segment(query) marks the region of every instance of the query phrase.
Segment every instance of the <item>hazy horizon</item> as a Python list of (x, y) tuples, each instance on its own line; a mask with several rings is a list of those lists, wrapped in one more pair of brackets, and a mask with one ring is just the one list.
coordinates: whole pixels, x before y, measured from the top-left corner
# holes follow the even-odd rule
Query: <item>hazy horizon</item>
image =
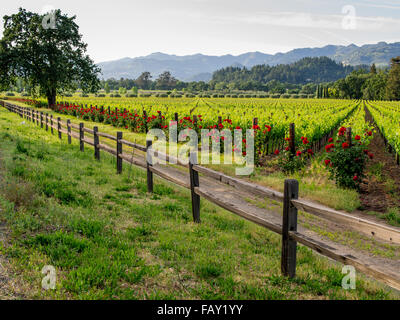
[[(267, 52), (255, 51), (247, 51), (242, 53), (234, 54), (227, 53), (223, 54), (216, 55), (210, 54), (211, 55), (200, 53), (202, 52), (198, 52), (191, 54), (178, 54), (162, 52), (158, 51), (159, 52), (153, 52), (146, 55), (136, 56), (128, 56), (119, 58), (112, 60), (102, 61), (98, 61), (95, 63), (102, 63), (117, 60), (140, 58), (149, 56), (155, 54), (165, 54), (167, 55), (180, 57), (187, 56), (203, 55), (210, 56), (216, 56), (220, 57), (225, 56), (232, 56), (236, 57), (247, 53), (256, 53), (269, 54), (273, 55), (281, 53), (284, 54), (289, 52), (293, 50), (299, 49), (312, 48), (310, 49), (318, 48), (322, 48), (326, 46), (320, 47), (303, 47), (295, 48), (285, 51), (280, 51), (272, 54)], [(367, 45), (375, 45), (379, 43), (380, 42), (371, 43), (373, 42), (369, 43), (365, 43), (360, 45), (353, 44), (345, 45), (342, 46), (346, 46), (355, 45), (359, 47)], [(400, 42), (400, 41), (389, 42), (385, 41), (379, 41), (382, 42), (386, 42), (387, 44), (391, 44)], [(328, 45), (325, 46), (334, 45), (335, 44), (326, 44)]]

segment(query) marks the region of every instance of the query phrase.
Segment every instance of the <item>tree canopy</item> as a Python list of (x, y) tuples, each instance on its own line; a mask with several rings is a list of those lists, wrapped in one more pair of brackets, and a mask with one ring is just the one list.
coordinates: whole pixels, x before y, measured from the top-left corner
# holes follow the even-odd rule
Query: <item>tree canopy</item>
[(335, 81), (346, 76), (356, 68), (349, 66), (344, 66), (327, 57), (317, 57), (315, 58), (304, 58), (292, 64), (283, 64), (272, 67), (268, 65), (257, 65), (250, 69), (238, 67), (228, 67), (214, 72), (212, 80), (216, 82), (247, 82), (251, 81), (263, 84), (265, 84), (272, 80), (275, 80), (281, 82), (295, 84), (305, 84), (310, 82), (317, 83)]
[(397, 57), (392, 59), (391, 60), (391, 68), (388, 75), (388, 81), (386, 91), (387, 98), (390, 100), (400, 100), (400, 56)]
[[(98, 90), (100, 86), (98, 76), (100, 70), (86, 53), (88, 47), (82, 40), (82, 36), (79, 32), (79, 27), (75, 22), (76, 16), (69, 17), (58, 10), (52, 12), (48, 15), (42, 15), (20, 8), (18, 13), (3, 17), (4, 23), (3, 37), (0, 41), (0, 86), (5, 87), (15, 83), (17, 79), (21, 78), (28, 82), (30, 87), (36, 89), (41, 96), (46, 96), (50, 107), (56, 103), (56, 95), (79, 87), (86, 92), (93, 92)], [(49, 17), (54, 20), (54, 25), (48, 26)]]

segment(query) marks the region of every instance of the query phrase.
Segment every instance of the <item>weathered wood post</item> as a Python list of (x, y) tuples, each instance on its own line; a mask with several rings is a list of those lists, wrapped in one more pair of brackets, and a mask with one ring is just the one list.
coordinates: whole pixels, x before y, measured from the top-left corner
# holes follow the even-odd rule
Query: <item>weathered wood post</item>
[(123, 133), (121, 132), (117, 132), (117, 168), (117, 174), (121, 174), (122, 172), (122, 165), (123, 159), (121, 158), (122, 150), (122, 144), (121, 139), (122, 141)]
[(99, 144), (98, 127), (96, 126), (94, 127), (93, 127), (94, 145), (94, 155), (96, 160), (100, 160), (100, 153)]
[(43, 130), (43, 112), (40, 112), (40, 125)]
[(347, 142), (351, 148), (352, 144), (352, 130), (350, 126), (349, 128), (347, 128)]
[(61, 119), (59, 116), (57, 119), (57, 127), (58, 135), (59, 139), (62, 139), (61, 126)]
[(45, 128), (47, 132), (48, 130), (48, 113), (46, 113), (45, 116)]
[(289, 139), (290, 137), (289, 144), (290, 152), (292, 156), (294, 156), (296, 152), (295, 143), (295, 124), (293, 123), (290, 124), (289, 133)]
[(193, 124), (195, 128), (196, 130), (198, 126), (197, 121), (198, 123), (198, 120), (197, 115), (193, 115)]
[(80, 151), (83, 152), (84, 150), (84, 132), (83, 127), (84, 129), (84, 123), (80, 123), (79, 126), (79, 137), (80, 147)]
[(70, 119), (67, 119), (67, 130), (68, 134), (67, 132), (68, 138), (68, 144), (71, 144), (72, 140), (71, 142), (72, 138), (71, 140), (71, 123)]
[(54, 133), (53, 122), (53, 115), (50, 116), (50, 121), (51, 133), (53, 134)]
[(143, 111), (143, 115), (145, 127), (145, 130), (146, 134), (148, 131), (147, 120), (148, 118), (147, 113), (144, 109)]
[(297, 245), (296, 241), (291, 240), (289, 236), (289, 231), (297, 231), (297, 209), (291, 202), (292, 199), (298, 199), (298, 193), (299, 185), (297, 180), (291, 179), (286, 179), (284, 185), (283, 217), (282, 228), (282, 241), (281, 270), (284, 276), (294, 277), (296, 273), (296, 255)]
[(147, 174), (147, 190), (149, 193), (153, 193), (153, 174), (150, 168), (153, 164), (152, 154), (152, 141), (150, 140), (146, 140), (146, 154)]
[(189, 167), (190, 185), (191, 193), (192, 207), (192, 211), (193, 219), (195, 223), (199, 223), (201, 222), (200, 217), (200, 197), (199, 195), (195, 193), (195, 188), (200, 186), (199, 185), (199, 176), (197, 171), (193, 169), (193, 166), (197, 164), (197, 153), (192, 151), (191, 150), (189, 157)]
[(177, 123), (179, 119), (178, 113), (175, 113), (174, 115), (174, 119)]

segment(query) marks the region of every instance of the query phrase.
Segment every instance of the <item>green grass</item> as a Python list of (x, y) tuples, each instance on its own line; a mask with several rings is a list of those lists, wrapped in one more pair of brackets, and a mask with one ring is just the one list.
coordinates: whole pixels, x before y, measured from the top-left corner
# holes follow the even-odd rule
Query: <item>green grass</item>
[(385, 220), (390, 224), (397, 227), (400, 227), (400, 212), (399, 208), (393, 207), (394, 208), (389, 208), (386, 213), (382, 213), (371, 211), (372, 212), (368, 212), (368, 214), (377, 216), (378, 217)]
[[(135, 166), (129, 170), (125, 163), (122, 175), (116, 175), (116, 160), (102, 152), (100, 163), (94, 160), (92, 149), (88, 147), (81, 153), (75, 140), (71, 145), (30, 123), (22, 124), (22, 119), (0, 107), (0, 222), (5, 223), (9, 231), (6, 244), (0, 247), (0, 251), (11, 263), (14, 272), (29, 289), (24, 292), (28, 298), (81, 299), (383, 299), (399, 298), (392, 291), (358, 274), (356, 290), (344, 290), (341, 286), (341, 266), (313, 253), (310, 249), (299, 246), (297, 276), (293, 280), (282, 277), (280, 270), (280, 236), (202, 200), (201, 212), (202, 224), (192, 223), (189, 191), (155, 178), (154, 195), (147, 194), (145, 172)], [(41, 287), (43, 265), (53, 265), (57, 271), (57, 290), (44, 291)]]
[[(323, 204), (338, 210), (343, 210), (351, 212), (359, 208), (361, 204), (358, 193), (354, 190), (346, 190), (338, 187), (329, 177), (328, 172), (322, 163), (323, 161), (321, 155), (317, 155), (308, 167), (294, 174), (289, 176), (279, 171), (267, 172), (262, 168), (256, 168), (254, 174), (247, 179), (283, 192), (284, 180), (289, 178), (293, 178), (299, 180), (299, 188), (300, 196)], [(135, 133), (123, 128), (117, 128), (110, 125), (77, 119), (71, 116), (59, 114), (49, 109), (39, 109), (42, 111), (53, 115), (53, 117), (59, 117), (63, 120), (70, 119), (76, 124), (80, 122), (84, 123), (84, 126), (91, 129), (98, 125), (99, 131), (114, 135), (119, 131), (123, 131), (124, 139), (144, 145), (146, 140), (146, 135), (142, 133)], [(210, 165), (205, 166), (233, 176), (235, 175), (235, 170), (239, 165)], [(12, 103), (23, 106), (32, 107), (19, 102), (13, 101)], [(223, 158), (221, 155), (221, 163), (223, 163)], [(105, 142), (110, 142), (106, 138)], [(274, 166), (273, 162), (269, 165)]]

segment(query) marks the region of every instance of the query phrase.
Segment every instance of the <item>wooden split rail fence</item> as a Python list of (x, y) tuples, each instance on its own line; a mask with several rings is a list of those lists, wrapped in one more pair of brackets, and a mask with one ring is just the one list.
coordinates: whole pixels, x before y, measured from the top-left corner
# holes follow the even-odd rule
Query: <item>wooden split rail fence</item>
[[(387, 273), (361, 261), (350, 254), (346, 254), (318, 240), (312, 238), (297, 231), (297, 216), (299, 210), (351, 228), (367, 235), (396, 244), (400, 244), (400, 231), (395, 228), (375, 223), (371, 221), (353, 216), (304, 199), (299, 199), (299, 185), (297, 180), (287, 179), (284, 183), (284, 193), (223, 174), (197, 164), (197, 152), (190, 152), (188, 164), (170, 155), (153, 150), (151, 141), (147, 141), (146, 146), (124, 140), (122, 132), (117, 132), (117, 136), (99, 132), (97, 127), (90, 129), (84, 127), (83, 123), (77, 125), (68, 120), (66, 122), (30, 108), (13, 105), (4, 101), (0, 101), (0, 105), (47, 130), (56, 131), (60, 140), (65, 133), (68, 138), (68, 143), (71, 143), (71, 138), (78, 139), (80, 143), (80, 150), (84, 152), (84, 145), (88, 144), (94, 147), (94, 158), (100, 161), (100, 150), (103, 150), (117, 157), (117, 173), (122, 173), (122, 161), (143, 167), (147, 172), (147, 186), (148, 192), (153, 192), (153, 174), (185, 187), (189, 187), (191, 192), (192, 212), (194, 222), (200, 223), (200, 201), (202, 197), (233, 213), (268, 229), (282, 236), (281, 269), (283, 275), (294, 278), (296, 271), (296, 259), (297, 243), (304, 245), (323, 255), (347, 265), (352, 265), (358, 270), (395, 288), (400, 290), (400, 277)], [(247, 192), (283, 203), (283, 215), (282, 224), (277, 224), (269, 221), (267, 216), (263, 217), (249, 213), (241, 208), (219, 199), (204, 187), (200, 185), (199, 173), (219, 182)], [(153, 165), (153, 157), (159, 157), (167, 161), (172, 161), (189, 169), (190, 186), (175, 179)], [(146, 160), (142, 162), (135, 159), (129, 155), (123, 153), (123, 144), (145, 153)], [(116, 149), (99, 142), (99, 137), (107, 138), (116, 142)], [(86, 138), (85, 133), (91, 134), (92, 139)]]

